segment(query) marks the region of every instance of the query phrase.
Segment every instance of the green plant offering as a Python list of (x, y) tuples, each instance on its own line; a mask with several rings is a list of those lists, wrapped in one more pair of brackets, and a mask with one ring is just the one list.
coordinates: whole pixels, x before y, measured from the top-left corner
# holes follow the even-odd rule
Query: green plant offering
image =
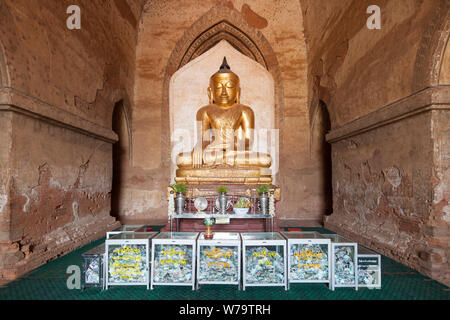
[(227, 193), (227, 188), (223, 186), (222, 186), (218, 188), (217, 191), (219, 193)]
[(267, 185), (263, 185), (255, 190), (258, 192), (256, 193), (260, 194), (269, 192), (270, 188), (270, 185), (266, 184)]
[(215, 222), (215, 218), (206, 218), (203, 220), (203, 224), (206, 226), (210, 226), (208, 227), (214, 226), (216, 221)]
[(184, 194), (187, 191), (186, 186), (185, 184), (174, 184), (170, 186), (174, 189), (174, 191), (178, 193), (180, 192)]
[(252, 207), (252, 204), (248, 199), (244, 198), (240, 198), (234, 205), (233, 207), (236, 208), (248, 208)]

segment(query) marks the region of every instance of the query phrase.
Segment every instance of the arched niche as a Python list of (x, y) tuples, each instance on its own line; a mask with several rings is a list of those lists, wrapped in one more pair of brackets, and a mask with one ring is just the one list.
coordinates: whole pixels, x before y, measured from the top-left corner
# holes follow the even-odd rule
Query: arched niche
[(171, 148), (171, 174), (172, 180), (175, 175), (176, 166), (175, 161), (177, 155), (181, 152), (190, 152), (198, 140), (197, 133), (196, 113), (201, 107), (209, 104), (207, 92), (210, 78), (219, 68), (225, 55), (232, 71), (240, 77), (241, 97), (241, 103), (250, 106), (255, 114), (255, 142), (252, 150), (271, 154), (273, 162), (272, 168), (278, 165), (278, 151), (274, 142), (276, 132), (272, 131), (275, 127), (275, 86), (273, 76), (259, 63), (238, 51), (227, 40), (222, 40), (212, 48), (180, 68), (171, 78), (169, 88), (169, 105)]
[[(171, 154), (173, 146), (170, 142), (169, 89), (171, 79), (175, 72), (194, 59), (212, 48), (222, 40), (225, 40), (235, 49), (261, 65), (270, 73), (274, 81), (274, 124), (276, 129), (280, 129), (280, 124), (283, 120), (283, 107), (284, 103), (283, 90), (283, 83), (280, 69), (276, 55), (269, 43), (262, 33), (251, 26), (243, 19), (241, 13), (222, 4), (218, 4), (212, 8), (201, 17), (186, 31), (173, 50), (168, 62), (164, 78), (162, 102), (162, 123), (167, 124), (161, 127), (162, 136), (161, 145), (162, 153), (161, 157), (163, 168), (172, 167)], [(283, 132), (281, 130), (279, 140), (282, 141)], [(214, 67), (218, 68), (220, 64)]]

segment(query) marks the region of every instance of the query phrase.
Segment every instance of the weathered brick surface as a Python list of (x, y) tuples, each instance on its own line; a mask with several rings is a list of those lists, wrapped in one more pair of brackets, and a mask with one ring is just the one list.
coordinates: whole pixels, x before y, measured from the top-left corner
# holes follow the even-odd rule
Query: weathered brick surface
[[(439, 61), (443, 57), (441, 45), (446, 43), (446, 31), (448, 37), (448, 18), (449, 2), (445, 0), (432, 0), (426, 1), (416, 0), (382, 1), (375, 3), (369, 0), (330, 1), (300, 0), (304, 16), (305, 34), (308, 44), (308, 78), (310, 109), (316, 108), (315, 99), (321, 99), (328, 105), (333, 128), (337, 128), (409, 95), (428, 86), (439, 84), (430, 77), (441, 69)], [(376, 4), (381, 8), (381, 30), (370, 30), (365, 26), (369, 15), (365, 12), (369, 6)]]
[[(0, 30), (0, 41), (3, 45), (5, 59), (8, 66), (9, 86), (52, 105), (111, 129), (112, 109), (115, 103), (124, 96), (131, 97), (133, 93), (135, 53), (137, 35), (136, 30), (144, 0), (121, 0), (117, 1), (101, 0), (82, 0), (74, 2), (69, 0), (5, 0), (0, 7)], [(66, 26), (66, 19), (70, 16), (65, 12), (72, 3), (78, 5), (81, 10), (81, 30), (69, 30)]]
[[(27, 272), (45, 263), (79, 248), (95, 240), (104, 237), (106, 232), (115, 229), (121, 224), (109, 216), (102, 218), (88, 218), (83, 220), (83, 225), (73, 224), (68, 224), (62, 229), (56, 231), (49, 237), (54, 237), (54, 242), (59, 241), (58, 246), (51, 243), (42, 242), (34, 248), (33, 254), (29, 256), (25, 253), (26, 257), (17, 263), (5, 265), (0, 269), (0, 282), (5, 282), (10, 281)], [(73, 233), (75, 229), (84, 229), (85, 232), (77, 234), (77, 238), (63, 243), (62, 239), (66, 239), (69, 234)]]
[[(0, 3), (0, 76), (1, 86), (7, 87), (0, 94), (0, 235), (0, 279), (14, 278), (46, 262), (103, 236), (118, 224), (110, 215), (112, 179), (112, 144), (115, 135), (111, 130), (113, 109), (116, 102), (122, 100), (129, 105), (133, 93), (137, 28), (144, 1), (137, 0), (105, 1), (92, 1), (8, 0)], [(81, 7), (81, 30), (70, 30), (66, 27), (67, 7), (75, 3)]]
[[(9, 224), (3, 227), (8, 231), (9, 241), (0, 243), (1, 270), (15, 269), (17, 276), (57, 256), (103, 236), (105, 231), (118, 225), (110, 215), (110, 197), (112, 174), (112, 147), (110, 143), (97, 140), (78, 133), (18, 114), (13, 114), (11, 118), (12, 122), (12, 148), (10, 154), (12, 166), (8, 170), (11, 183), (11, 189), (8, 195), (11, 200)], [(12, 271), (4, 272), (3, 277), (10, 275)]]
[[(348, 138), (333, 143), (333, 194), (334, 213), (325, 220), (325, 227), (348, 236), (352, 239), (370, 247), (430, 276), (448, 284), (449, 271), (442, 266), (449, 264), (447, 259), (449, 243), (447, 215), (442, 205), (436, 205), (443, 201), (448, 202), (447, 188), (449, 180), (444, 178), (446, 174), (446, 145), (440, 138), (445, 131), (441, 126), (447, 126), (448, 111), (430, 111)], [(436, 161), (437, 158), (445, 161)]]

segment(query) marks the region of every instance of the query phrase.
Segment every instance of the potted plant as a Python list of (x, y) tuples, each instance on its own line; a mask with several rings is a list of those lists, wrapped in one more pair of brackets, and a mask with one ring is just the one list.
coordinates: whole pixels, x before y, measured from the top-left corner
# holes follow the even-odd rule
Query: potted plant
[(218, 207), (219, 213), (224, 214), (226, 211), (228, 204), (228, 197), (226, 196), (227, 192), (227, 188), (224, 186), (222, 186), (218, 188), (217, 191), (219, 193), (218, 202)]
[(185, 194), (187, 190), (185, 184), (175, 184), (171, 186), (176, 193), (175, 202), (175, 210), (177, 214), (182, 214), (184, 211), (186, 200), (184, 193)]
[(217, 190), (218, 193), (221, 194), (226, 194), (227, 192), (227, 188), (224, 186), (220, 186)]
[(242, 197), (234, 204), (233, 209), (233, 211), (237, 214), (247, 214), (249, 211), (250, 207), (252, 207), (252, 203), (247, 198), (243, 197)]
[(258, 204), (259, 202), (259, 209), (261, 213), (262, 214), (266, 214), (268, 213), (269, 205), (269, 200), (268, 193), (270, 189), (270, 185), (266, 184), (256, 189), (256, 191), (259, 195)]

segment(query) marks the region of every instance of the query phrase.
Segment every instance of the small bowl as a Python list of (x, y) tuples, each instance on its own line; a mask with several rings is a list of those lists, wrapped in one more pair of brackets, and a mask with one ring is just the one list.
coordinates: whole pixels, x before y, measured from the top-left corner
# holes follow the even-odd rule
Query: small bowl
[(239, 214), (247, 214), (249, 212), (249, 208), (233, 208), (234, 213)]

